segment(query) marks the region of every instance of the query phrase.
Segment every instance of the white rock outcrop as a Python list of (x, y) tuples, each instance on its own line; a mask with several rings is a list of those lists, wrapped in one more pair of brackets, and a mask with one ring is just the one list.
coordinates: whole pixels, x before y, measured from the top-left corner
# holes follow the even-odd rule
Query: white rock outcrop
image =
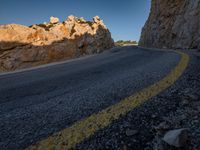
[(51, 62), (60, 60), (73, 58), (88, 54), (99, 53), (114, 46), (113, 40), (109, 31), (106, 27), (103, 22), (99, 17), (96, 21), (91, 22), (87, 21), (83, 21), (83, 19), (78, 18), (74, 16), (69, 16), (66, 21), (62, 23), (58, 23), (60, 20), (53, 18), (50, 23), (33, 25), (30, 27), (14, 24), (4, 25), (0, 26), (0, 71), (9, 71), (24, 68), (30, 67)]
[(55, 24), (59, 23), (59, 18), (51, 16), (50, 18), (50, 22), (51, 24)]

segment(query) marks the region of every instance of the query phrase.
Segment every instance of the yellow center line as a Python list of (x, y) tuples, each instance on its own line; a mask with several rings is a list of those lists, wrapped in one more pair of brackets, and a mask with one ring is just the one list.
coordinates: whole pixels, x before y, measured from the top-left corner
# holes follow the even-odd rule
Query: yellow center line
[(71, 126), (62, 130), (43, 140), (27, 148), (27, 150), (67, 150), (72, 148), (84, 140), (91, 136), (95, 134), (98, 130), (103, 129), (113, 122), (113, 121), (118, 119), (126, 114), (146, 101), (151, 98), (155, 96), (172, 85), (182, 74), (186, 68), (188, 64), (189, 60), (189, 56), (187, 54), (180, 52), (176, 51), (181, 57), (180, 61), (179, 62), (175, 68), (165, 77), (159, 81), (140, 91), (133, 95), (126, 98), (118, 103), (111, 106), (101, 111), (75, 123)]

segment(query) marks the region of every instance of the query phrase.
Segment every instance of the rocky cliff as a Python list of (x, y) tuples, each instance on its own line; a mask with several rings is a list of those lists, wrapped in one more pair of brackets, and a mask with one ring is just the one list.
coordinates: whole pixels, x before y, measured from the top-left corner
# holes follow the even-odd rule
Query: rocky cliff
[(74, 16), (69, 16), (66, 21), (60, 23), (58, 18), (52, 17), (50, 19), (50, 23), (48, 23), (33, 25), (29, 27), (21, 25), (14, 24), (4, 25), (0, 26), (0, 71), (7, 71), (30, 67), (51, 62), (59, 60), (63, 60), (77, 57), (88, 54), (99, 53), (106, 49), (111, 48), (114, 44), (109, 31), (106, 27), (101, 19), (97, 16), (93, 18), (93, 22), (86, 21), (82, 18), (78, 18)]
[(151, 9), (150, 15), (142, 31), (141, 38), (139, 44), (139, 45), (147, 47), (168, 48), (184, 48), (199, 49), (200, 47), (200, 0), (152, 0)]

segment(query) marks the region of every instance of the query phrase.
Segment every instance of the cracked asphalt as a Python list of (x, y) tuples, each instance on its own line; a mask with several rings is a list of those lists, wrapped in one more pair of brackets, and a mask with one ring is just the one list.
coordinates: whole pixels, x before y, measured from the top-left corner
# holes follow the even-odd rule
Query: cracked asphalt
[[(124, 47), (116, 48), (104, 52), (104, 53), (70, 61), (64, 63), (11, 74), (0, 75), (0, 147), (4, 150), (19, 150), (24, 149), (33, 144), (63, 129), (68, 127), (77, 121), (81, 120), (110, 106), (117, 103), (122, 99), (158, 81), (164, 77), (176, 66), (180, 59), (180, 57), (177, 53), (170, 51), (164, 51), (145, 49), (132, 46), (128, 46)], [(88, 141), (83, 144), (78, 145), (75, 149), (87, 149)], [(106, 135), (101, 133), (101, 139), (105, 137), (111, 137), (112, 132), (106, 132)], [(105, 149), (105, 147), (97, 148), (95, 142), (92, 143), (92, 149)], [(139, 115), (140, 111), (136, 114)], [(117, 140), (111, 141), (116, 142)]]

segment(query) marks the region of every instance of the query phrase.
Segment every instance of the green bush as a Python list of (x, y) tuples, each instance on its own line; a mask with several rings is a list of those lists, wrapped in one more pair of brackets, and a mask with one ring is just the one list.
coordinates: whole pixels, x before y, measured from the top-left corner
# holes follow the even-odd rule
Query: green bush
[(86, 20), (82, 17), (77, 20), (81, 23), (86, 23)]

